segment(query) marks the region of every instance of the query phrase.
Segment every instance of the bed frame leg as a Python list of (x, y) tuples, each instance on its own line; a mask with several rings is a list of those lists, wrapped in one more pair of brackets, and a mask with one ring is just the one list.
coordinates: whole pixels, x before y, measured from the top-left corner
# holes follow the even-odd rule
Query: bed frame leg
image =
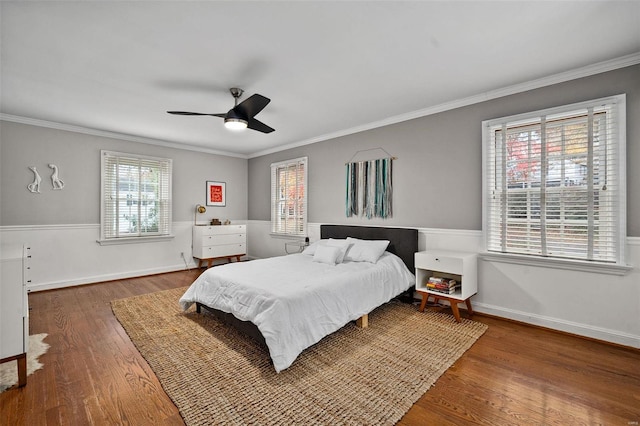
[(196, 313), (200, 314), (201, 312), (201, 307), (200, 303), (196, 303)]
[(356, 325), (361, 328), (365, 328), (368, 327), (368, 314), (366, 314), (356, 320)]

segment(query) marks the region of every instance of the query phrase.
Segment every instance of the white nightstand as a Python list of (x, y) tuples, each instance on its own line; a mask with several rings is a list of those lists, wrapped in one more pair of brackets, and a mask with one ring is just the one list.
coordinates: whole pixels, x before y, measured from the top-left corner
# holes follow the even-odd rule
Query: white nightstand
[[(434, 297), (434, 301), (441, 299), (449, 301), (456, 320), (460, 323), (460, 313), (457, 305), (463, 301), (466, 305), (469, 315), (473, 315), (470, 298), (477, 293), (477, 254), (469, 252), (437, 250), (428, 250), (415, 253), (416, 283), (415, 290), (421, 294), (422, 300), (419, 311), (423, 312), (429, 297)], [(441, 293), (427, 288), (427, 281), (432, 276), (457, 280), (461, 285), (453, 294)]]

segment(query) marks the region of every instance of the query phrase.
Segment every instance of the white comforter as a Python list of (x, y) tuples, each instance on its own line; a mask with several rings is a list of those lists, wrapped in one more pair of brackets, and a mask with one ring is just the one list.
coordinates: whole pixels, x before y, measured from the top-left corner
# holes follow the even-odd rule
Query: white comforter
[(364, 262), (346, 262), (336, 265), (314, 262), (313, 257), (305, 254), (297, 254), (218, 266), (209, 269), (196, 279), (180, 299), (181, 306), (185, 310), (195, 302), (232, 314), (238, 319), (254, 322), (264, 337), (277, 373), (288, 368), (302, 351), (352, 321), (371, 311), (414, 285), (415, 277), (398, 257), (387, 252), (375, 264)]

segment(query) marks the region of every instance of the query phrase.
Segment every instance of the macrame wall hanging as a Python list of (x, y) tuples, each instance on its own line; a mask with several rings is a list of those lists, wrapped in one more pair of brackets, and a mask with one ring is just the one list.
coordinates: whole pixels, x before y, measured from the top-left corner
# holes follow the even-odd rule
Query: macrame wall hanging
[[(359, 151), (346, 164), (346, 217), (361, 216), (370, 219), (376, 217), (389, 219), (392, 215), (392, 161), (396, 158), (391, 156), (382, 147), (369, 150)], [(383, 158), (363, 161), (352, 161), (360, 152), (379, 150), (390, 156)]]

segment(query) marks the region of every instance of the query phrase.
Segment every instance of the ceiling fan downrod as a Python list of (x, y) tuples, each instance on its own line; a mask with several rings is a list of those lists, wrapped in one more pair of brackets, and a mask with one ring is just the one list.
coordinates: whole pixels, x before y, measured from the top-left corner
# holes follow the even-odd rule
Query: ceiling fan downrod
[(242, 89), (234, 87), (233, 87), (229, 89), (229, 90), (233, 97), (234, 97), (235, 105), (234, 107), (238, 105), (238, 100), (242, 95), (244, 92)]

